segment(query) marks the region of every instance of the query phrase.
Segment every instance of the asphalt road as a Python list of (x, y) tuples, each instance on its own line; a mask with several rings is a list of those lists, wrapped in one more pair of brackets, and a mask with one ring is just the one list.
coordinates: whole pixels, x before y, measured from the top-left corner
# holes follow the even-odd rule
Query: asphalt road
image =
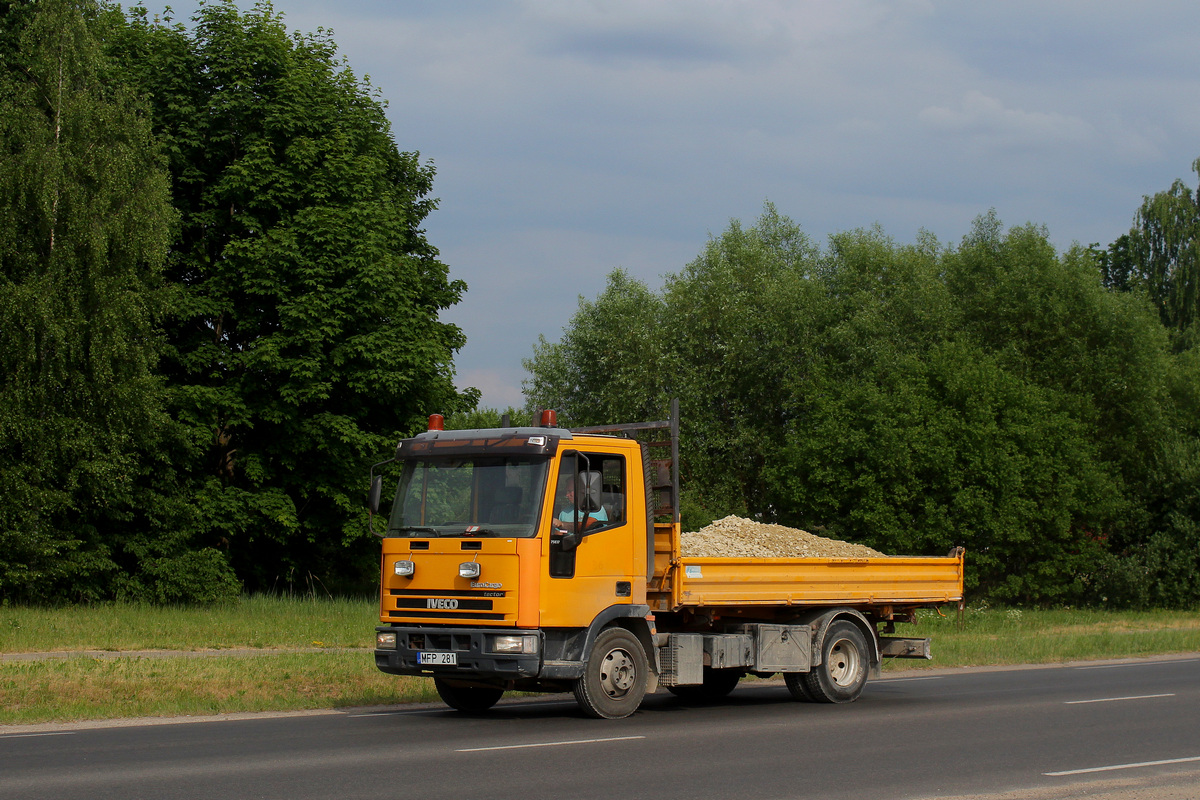
[(792, 702), (782, 685), (745, 682), (722, 704), (692, 707), (660, 692), (629, 720), (599, 721), (582, 718), (572, 701), (558, 697), (502, 703), (487, 717), (471, 718), (440, 708), (366, 710), (168, 724), (126, 724), (115, 726), (41, 726), (0, 732), (0, 798), (157, 798), (411, 798), (423, 800), (442, 798), (653, 798), (657, 800), (720, 798), (914, 799), (976, 796), (994, 798), (1200, 798), (1200, 656), (1185, 658), (1035, 668), (908, 673), (871, 682), (858, 703), (840, 706)]

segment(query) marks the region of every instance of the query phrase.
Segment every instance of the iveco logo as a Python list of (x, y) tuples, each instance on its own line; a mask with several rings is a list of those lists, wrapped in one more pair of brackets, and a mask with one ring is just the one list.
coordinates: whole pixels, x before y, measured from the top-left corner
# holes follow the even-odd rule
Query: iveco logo
[(455, 599), (435, 598), (429, 598), (427, 601), (427, 608), (432, 609), (455, 610), (459, 607), (459, 601)]
[(473, 588), (492, 589), (501, 589), (504, 585), (501, 583), (477, 582), (473, 582), (469, 585)]

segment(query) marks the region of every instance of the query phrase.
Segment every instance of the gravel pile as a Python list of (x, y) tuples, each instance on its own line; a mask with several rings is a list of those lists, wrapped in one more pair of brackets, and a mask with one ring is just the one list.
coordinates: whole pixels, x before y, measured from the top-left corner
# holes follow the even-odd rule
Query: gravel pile
[(845, 558), (884, 557), (884, 554), (866, 546), (818, 536), (805, 531), (774, 524), (766, 524), (732, 515), (716, 521), (698, 531), (683, 533), (681, 543), (682, 553), (684, 557), (717, 558), (741, 557), (756, 558)]

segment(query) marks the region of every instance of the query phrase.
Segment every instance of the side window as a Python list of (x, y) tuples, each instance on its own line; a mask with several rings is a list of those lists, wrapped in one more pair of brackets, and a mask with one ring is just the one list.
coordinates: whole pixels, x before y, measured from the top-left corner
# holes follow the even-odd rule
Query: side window
[(580, 453), (571, 458), (564, 458), (559, 472), (556, 492), (555, 521), (567, 526), (581, 525), (585, 534), (597, 529), (612, 527), (625, 521), (625, 461), (623, 457), (609, 455)]
[(611, 457), (604, 460), (602, 468), (602, 504), (610, 525), (617, 525), (625, 522), (625, 478), (624, 459), (620, 457)]
[(623, 524), (626, 520), (625, 503), (626, 496), (625, 463), (624, 457), (602, 454), (574, 453), (564, 455), (556, 482), (554, 514), (551, 523), (550, 548), (550, 573), (552, 577), (574, 577), (575, 551), (585, 536)]

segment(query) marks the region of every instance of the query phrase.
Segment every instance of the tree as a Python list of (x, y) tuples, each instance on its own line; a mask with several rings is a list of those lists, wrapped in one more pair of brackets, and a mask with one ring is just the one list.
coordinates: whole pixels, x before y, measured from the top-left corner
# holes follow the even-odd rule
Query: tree
[(0, 597), (30, 600), (109, 597), (124, 571), (137, 571), (144, 560), (157, 557), (153, 543), (169, 536), (184, 511), (174, 502), (168, 482), (154, 473), (155, 457), (171, 440), (173, 426), (162, 410), (163, 392), (153, 370), (162, 344), (154, 323), (162, 308), (161, 270), (173, 220), (165, 170), (145, 116), (131, 94), (113, 80), (92, 31), (98, 11), (88, 0), (45, 0), (35, 3), (0, 3), (0, 148), (0, 426)]
[(617, 269), (608, 276), (606, 288), (594, 302), (579, 298), (579, 308), (560, 342), (550, 343), (542, 336), (534, 346), (534, 356), (523, 363), (531, 376), (526, 386), (526, 392), (537, 398), (540, 406), (555, 409), (562, 415), (561, 423), (569, 425), (603, 424), (617, 420), (649, 419), (660, 412), (665, 392), (661, 373), (653, 367), (661, 364), (663, 353), (660, 325), (663, 318), (662, 302), (646, 285)]
[(469, 411), (456, 413), (444, 419), (444, 426), (446, 430), (464, 430), (509, 427), (530, 427), (540, 424), (527, 410), (517, 409), (510, 406), (502, 412), (496, 409), (473, 409)]
[[(1144, 197), (1129, 234), (1120, 237), (1105, 251), (1099, 251), (1107, 286), (1123, 290), (1139, 289), (1147, 293), (1158, 309), (1162, 323), (1177, 334), (1177, 347), (1187, 347), (1195, 342), (1195, 333), (1190, 330), (1200, 314), (1200, 189), (1193, 191), (1181, 180), (1176, 180), (1167, 191)], [(1200, 158), (1191, 165), (1195, 173), (1200, 177)]]
[(785, 387), (789, 375), (806, 374), (812, 363), (809, 333), (823, 323), (824, 317), (815, 311), (813, 278), (820, 268), (818, 253), (800, 227), (767, 202), (760, 217), (748, 228), (733, 220), (720, 236), (711, 237), (698, 257), (665, 280), (662, 331), (669, 351), (661, 369), (680, 401), (680, 415), (688, 434), (681, 444), (681, 477), (690, 488), (681, 499), (682, 508), (696, 524), (731, 513), (767, 508), (762, 471), (786, 421), (796, 410)]
[(438, 321), (438, 313), (458, 301), (466, 285), (453, 279), (419, 226), (436, 205), (429, 197), (434, 171), (415, 154), (398, 151), (374, 89), (340, 62), (329, 31), (290, 35), (268, 2), (244, 13), (230, 0), (200, 8), (191, 34), (182, 25), (150, 23), (144, 8), (134, 8), (124, 25), (114, 21), (108, 48), (152, 105), (154, 123), (170, 157), (173, 197), (182, 221), (166, 267), (174, 304), (165, 326), (169, 348), (163, 363), (174, 414), (190, 431), (189, 471), (205, 518), (207, 543), (224, 548), (250, 588), (269, 588), (304, 579), (360, 590), (374, 574), (376, 558), (361, 509), (367, 465), (392, 449), (397, 439), (422, 425), (430, 408), (450, 412), (472, 407), (478, 395), (453, 388), (452, 357), (465, 340), (457, 327)]
[[(811, 246), (796, 225), (770, 208), (749, 229), (735, 222), (679, 273), (667, 276), (661, 299), (641, 285), (636, 292), (616, 279), (594, 303), (584, 300), (559, 344), (542, 343), (530, 361), (532, 401), (549, 387), (558, 387), (568, 407), (598, 412), (630, 409), (627, 386), (648, 387), (651, 397), (681, 396), (683, 523), (691, 528), (726, 513), (742, 513), (872, 545), (888, 553), (938, 555), (959, 544), (969, 549), (968, 586), (975, 596), (1025, 603), (1084, 602), (1128, 593), (1129, 577), (1143, 568), (1179, 592), (1154, 591), (1155, 600), (1174, 604), (1200, 598), (1200, 585), (1176, 580), (1195, 563), (1194, 468), (1186, 468), (1197, 441), (1195, 369), (1170, 355), (1166, 333), (1142, 295), (1105, 290), (1094, 255), (1078, 247), (1059, 255), (1043, 228), (1026, 224), (1006, 231), (993, 213), (980, 217), (958, 248), (945, 247), (923, 232), (912, 245), (898, 245), (877, 228), (835, 234), (824, 252)], [(635, 358), (624, 333), (634, 327), (658, 348), (655, 358)], [(613, 388), (601, 381), (594, 364), (620, 364), (635, 374)]]
[(784, 414), (779, 391), (783, 377), (796, 362), (786, 348), (803, 342), (812, 319), (804, 314), (791, 321), (780, 314), (763, 312), (810, 290), (805, 279), (814, 269), (815, 250), (801, 230), (768, 203), (756, 224), (748, 228), (735, 221), (679, 274), (669, 275), (659, 294), (619, 270), (610, 274), (606, 288), (593, 302), (583, 299), (558, 343), (540, 339), (525, 367), (531, 373), (525, 390), (533, 405), (558, 408), (570, 425), (665, 418), (672, 397), (679, 397), (686, 431), (681, 449), (681, 475), (690, 488), (682, 499), (685, 521), (700, 525), (726, 513), (745, 512), (750, 497), (759, 498), (765, 453)]

